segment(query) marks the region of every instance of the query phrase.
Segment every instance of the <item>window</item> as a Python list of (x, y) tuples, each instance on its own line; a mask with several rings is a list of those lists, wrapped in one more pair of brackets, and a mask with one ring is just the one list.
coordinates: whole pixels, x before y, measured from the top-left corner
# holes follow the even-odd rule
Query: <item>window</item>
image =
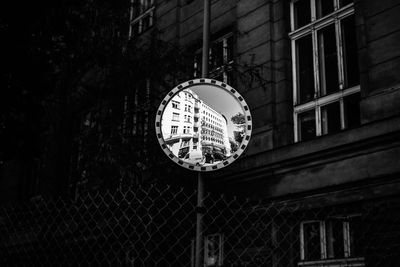
[(173, 113), (172, 120), (175, 121), (179, 121), (179, 113)]
[(186, 134), (190, 133), (190, 127), (188, 126), (184, 126), (183, 131), (184, 134)]
[(303, 141), (312, 139), (318, 136), (337, 132), (344, 129), (358, 126), (360, 122), (360, 112), (359, 108), (360, 94), (358, 61), (354, 14), (354, 6), (352, 1), (336, 0), (291, 0), (291, 26), (292, 30), (290, 34), (292, 45), (293, 80), (294, 122), (295, 141)]
[(130, 3), (132, 3), (130, 14), (131, 24), (130, 22), (129, 37), (131, 38), (139, 35), (145, 31), (149, 28), (153, 26), (154, 8), (154, 0), (134, 0)]
[(180, 107), (179, 102), (172, 100), (172, 107), (175, 109), (180, 109)]
[[(307, 265), (305, 262), (327, 260), (336, 260), (353, 258), (357, 258), (360, 262), (364, 259), (360, 257), (361, 243), (360, 244), (361, 236), (359, 232), (360, 227), (359, 218), (358, 216), (345, 216), (319, 221), (305, 221), (300, 224), (300, 258), (302, 262), (298, 265)], [(337, 263), (332, 262), (332, 266), (337, 266)], [(323, 266), (330, 266), (329, 263)]]
[(177, 134), (178, 128), (178, 126), (171, 126), (171, 134)]
[[(209, 64), (209, 77), (230, 84), (232, 83), (232, 76), (233, 54), (233, 35), (234, 34), (230, 33), (210, 43)], [(194, 77), (201, 78), (202, 64), (202, 54), (200, 49), (195, 55), (194, 64)]]
[(181, 144), (181, 148), (184, 147), (188, 147), (189, 145), (189, 141), (182, 141)]

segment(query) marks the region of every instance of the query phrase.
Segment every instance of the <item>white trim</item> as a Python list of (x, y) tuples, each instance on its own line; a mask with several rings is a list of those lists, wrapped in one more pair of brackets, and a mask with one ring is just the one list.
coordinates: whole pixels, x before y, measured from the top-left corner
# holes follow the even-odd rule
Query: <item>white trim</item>
[(293, 39), (291, 42), (292, 56), (292, 72), (293, 78), (292, 85), (294, 89), (293, 92), (293, 105), (296, 106), (297, 102), (297, 97), (298, 99), (297, 92), (297, 83), (298, 69), (296, 65), (297, 65), (298, 58), (297, 54), (296, 43)]
[(310, 1), (311, 15), (311, 22), (312, 24), (315, 20), (316, 22), (317, 17), (316, 10), (316, 0), (312, 0)]
[(294, 6), (293, 1), (290, 5), (290, 19), (291, 27), (291, 31), (294, 31), (295, 29), (295, 23), (294, 12), (295, 14), (294, 10)]
[(320, 84), (319, 57), (318, 37), (318, 32), (313, 30), (311, 35), (312, 37), (312, 48), (313, 60), (314, 76), (313, 74), (314, 80), (314, 95), (313, 99), (315, 99), (319, 97), (320, 95), (320, 88), (321, 88)]
[[(339, 255), (335, 255), (335, 259), (328, 259), (328, 255), (327, 251), (329, 239), (331, 237), (327, 237), (327, 226), (332, 222), (329, 217), (324, 220), (316, 220), (302, 221), (300, 224), (300, 260), (302, 261), (297, 264), (300, 266), (321, 266), (318, 264), (328, 264), (322, 266), (364, 266), (364, 258), (362, 257), (355, 258), (351, 253), (351, 245), (350, 224), (348, 220), (351, 218), (360, 216), (357, 214), (353, 214), (342, 217), (336, 218), (342, 226), (343, 236), (343, 258), (339, 258), (338, 259)], [(318, 260), (305, 260), (306, 257), (305, 252), (304, 228), (304, 224), (316, 223), (319, 222), (320, 243), (321, 249), (320, 253), (322, 259)], [(355, 265), (349, 264), (351, 265), (335, 265), (332, 263), (339, 262), (343, 262), (347, 264), (349, 262), (354, 262), (358, 261)]]
[(315, 109), (315, 114), (316, 130), (316, 136), (321, 136), (322, 134), (322, 122), (321, 107), (319, 104)]
[(344, 251), (344, 256), (345, 258), (349, 258), (351, 255), (351, 253), (350, 230), (349, 222), (343, 222), (343, 233)]
[(305, 259), (305, 255), (304, 242), (304, 224), (307, 222), (301, 222), (300, 225), (300, 259), (303, 260)]
[(346, 125), (345, 118), (344, 101), (342, 96), (339, 101), (340, 107), (340, 116), (341, 130), (345, 129), (347, 127)]
[(327, 253), (326, 246), (327, 242), (326, 235), (326, 222), (324, 221), (320, 221), (320, 241), (321, 255), (321, 259), (326, 259), (327, 257)]
[(360, 92), (360, 86), (358, 85), (353, 87), (340, 91), (321, 97), (313, 101), (308, 102), (294, 107), (294, 112), (296, 113), (300, 113), (309, 110), (318, 106), (323, 106), (339, 100), (340, 99), (358, 92)]
[(326, 266), (326, 267), (330, 266), (339, 267), (364, 267), (365, 265), (365, 261), (364, 257), (358, 257), (356, 258), (335, 259), (330, 259), (314, 261), (303, 261), (298, 263), (298, 266), (302, 266), (319, 267)]
[(326, 26), (331, 23), (332, 23), (336, 20), (340, 20), (344, 18), (353, 14), (354, 14), (354, 6), (355, 5), (351, 4), (339, 10), (335, 11), (330, 14), (319, 19), (311, 22), (311, 23), (304, 26), (289, 33), (289, 37), (294, 40), (296, 40), (308, 34), (312, 31), (314, 30), (318, 30)]
[(294, 130), (295, 128), (294, 135), (294, 141), (297, 142), (299, 141), (299, 130), (298, 126), (299, 128), (298, 121), (298, 113), (294, 112), (293, 114), (294, 124)]
[(131, 25), (136, 23), (136, 22), (140, 20), (144, 17), (150, 13), (154, 11), (155, 7), (156, 6), (154, 6), (150, 8), (144, 12), (140, 14), (140, 15), (133, 19), (132, 17), (131, 21), (130, 25), (131, 23)]

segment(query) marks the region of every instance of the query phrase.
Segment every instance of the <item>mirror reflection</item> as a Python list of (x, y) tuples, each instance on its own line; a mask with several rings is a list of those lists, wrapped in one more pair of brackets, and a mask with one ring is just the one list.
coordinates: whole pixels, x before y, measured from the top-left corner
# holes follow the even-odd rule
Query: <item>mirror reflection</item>
[(225, 90), (216, 86), (208, 85), (196, 85), (188, 89), (181, 90), (170, 99), (165, 108), (161, 120), (161, 129), (164, 141), (171, 152), (178, 158), (187, 163), (199, 166), (212, 166), (220, 163), (232, 155), (239, 147), (245, 133), (245, 121), (243, 109), (235, 97)]

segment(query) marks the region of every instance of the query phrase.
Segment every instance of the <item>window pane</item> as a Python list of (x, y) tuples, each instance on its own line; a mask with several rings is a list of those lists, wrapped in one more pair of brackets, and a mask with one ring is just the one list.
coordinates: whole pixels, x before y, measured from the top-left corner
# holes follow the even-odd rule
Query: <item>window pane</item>
[(352, 257), (356, 257), (365, 256), (363, 246), (364, 242), (363, 238), (365, 238), (365, 228), (364, 224), (361, 223), (360, 217), (355, 217), (350, 219), (349, 223), (350, 237), (350, 256)]
[(333, 12), (334, 11), (334, 7), (333, 0), (317, 0), (317, 18), (320, 18), (329, 14)]
[(326, 232), (327, 238), (327, 248), (328, 258), (344, 258), (344, 243), (343, 226), (343, 222), (341, 221), (328, 221), (327, 224)]
[(359, 125), (360, 125), (360, 93), (356, 93), (351, 95), (344, 98), (344, 105), (345, 117), (346, 127), (349, 128), (355, 127)]
[(223, 65), (223, 42), (221, 41), (216, 42), (212, 43), (211, 48), (211, 52), (210, 69), (213, 70)]
[(333, 103), (325, 106), (321, 108), (322, 122), (322, 134), (334, 133), (335, 132), (340, 131), (341, 127), (340, 116), (340, 104), (339, 102), (335, 102)]
[(136, 0), (132, 3), (133, 18), (135, 18), (139, 16), (141, 12), (141, 6), (140, 1)]
[(298, 115), (299, 139), (303, 141), (313, 139), (316, 135), (315, 112), (315, 110), (311, 110), (300, 114)]
[(319, 221), (314, 223), (305, 223), (303, 227), (304, 227), (304, 252), (305, 260), (316, 260), (321, 259), (321, 253), (320, 232), (320, 225)]
[(132, 28), (132, 35), (135, 36), (139, 35), (140, 33), (140, 27), (139, 22), (137, 22), (131, 26)]
[(298, 89), (299, 99), (301, 103), (308, 102), (314, 98), (314, 77), (313, 62), (312, 39), (311, 35), (302, 38), (297, 41), (297, 47), (298, 69)]
[(236, 85), (234, 83), (234, 77), (233, 72), (232, 70), (228, 70), (227, 72), (226, 70), (226, 83), (232, 86)]
[(350, 16), (350, 17), (343, 19), (341, 23), (342, 27), (343, 36), (344, 52), (344, 60), (345, 64), (344, 65), (345, 71), (346, 85), (345, 83), (346, 88), (354, 86), (359, 84), (359, 80), (358, 55), (357, 44), (355, 26), (354, 15)]
[(336, 40), (335, 25), (333, 24), (324, 28), (318, 32), (319, 59), (321, 92), (322, 95), (326, 95), (339, 90), (338, 75), (338, 65), (337, 55)]
[(294, 3), (295, 21), (295, 28), (299, 28), (311, 22), (311, 11), (310, 0), (298, 0), (298, 1)]
[(148, 29), (151, 25), (151, 13), (149, 13), (149, 14), (143, 17), (142, 20), (142, 31), (144, 31)]
[(340, 7), (343, 7), (351, 3), (353, 3), (353, 0), (340, 0)]
[(232, 61), (233, 59), (233, 36), (229, 36), (227, 39), (227, 46), (226, 48), (227, 52), (226, 50), (227, 56), (227, 62), (225, 63), (228, 63)]

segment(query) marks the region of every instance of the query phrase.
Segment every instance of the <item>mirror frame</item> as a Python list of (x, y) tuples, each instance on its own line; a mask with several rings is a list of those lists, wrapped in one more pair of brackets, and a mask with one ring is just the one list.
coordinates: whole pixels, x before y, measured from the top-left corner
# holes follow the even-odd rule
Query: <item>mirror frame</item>
[[(201, 78), (199, 79), (193, 79), (180, 84), (172, 89), (163, 99), (157, 111), (155, 122), (156, 135), (160, 145), (165, 154), (173, 161), (180, 166), (190, 170), (204, 172), (217, 170), (225, 167), (234, 162), (244, 151), (247, 147), (251, 137), (252, 127), (252, 119), (249, 108), (243, 97), (232, 87), (224, 83), (213, 79)], [(241, 106), (245, 116), (245, 135), (237, 151), (231, 156), (225, 160), (213, 166), (198, 166), (186, 162), (174, 155), (169, 149), (164, 140), (161, 129), (161, 123), (163, 114), (166, 107), (170, 100), (179, 92), (185, 89), (191, 89), (189, 88), (200, 85), (203, 85), (216, 87), (229, 93)]]

